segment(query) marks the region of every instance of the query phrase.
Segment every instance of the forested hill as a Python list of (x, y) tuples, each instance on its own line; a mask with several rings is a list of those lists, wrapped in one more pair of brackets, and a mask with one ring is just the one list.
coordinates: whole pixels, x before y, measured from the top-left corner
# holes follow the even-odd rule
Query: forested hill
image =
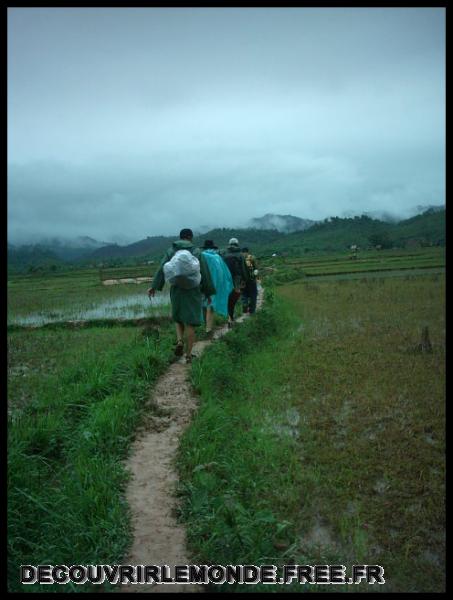
[(403, 247), (410, 245), (445, 245), (445, 210), (435, 210), (431, 209), (420, 215), (395, 223), (390, 223), (364, 216), (349, 218), (333, 217), (315, 225), (306, 231), (289, 234), (280, 242), (278, 250), (293, 253), (302, 249), (306, 251), (316, 250), (318, 251), (343, 250), (354, 244), (363, 248), (378, 246), (385, 248), (394, 246)]
[(441, 210), (435, 209), (430, 209), (425, 212), (404, 221), (399, 222), (395, 227), (391, 236), (392, 240), (399, 243), (411, 240), (423, 240), (427, 242), (439, 245), (445, 245), (446, 214), (445, 209)]
[[(126, 246), (111, 245), (100, 248), (95, 251), (90, 255), (89, 260), (100, 260), (114, 258), (148, 257), (155, 258), (162, 255), (178, 236), (154, 236)], [(217, 246), (222, 247), (226, 246), (230, 238), (234, 237), (238, 238), (240, 245), (252, 245), (260, 248), (268, 244), (273, 244), (285, 238), (286, 234), (273, 230), (267, 230), (221, 228), (214, 229), (202, 235), (198, 235), (194, 237), (194, 242), (196, 246), (202, 246), (205, 240), (209, 239), (214, 241)]]
[(88, 258), (90, 260), (101, 260), (107, 258), (119, 258), (138, 257), (159, 255), (171, 244), (175, 237), (161, 236), (152, 236), (125, 246), (114, 244), (102, 247), (92, 252)]
[(226, 228), (219, 228), (212, 230), (194, 239), (199, 246), (203, 245), (204, 240), (210, 239), (214, 241), (217, 246), (221, 248), (227, 246), (230, 239), (233, 237), (237, 238), (241, 247), (248, 246), (255, 248), (277, 245), (289, 235), (275, 230), (260, 230), (253, 228), (238, 229)]
[[(248, 246), (255, 254), (264, 256), (274, 253), (286, 253), (294, 255), (310, 252), (329, 251), (345, 251), (353, 244), (363, 248), (379, 246), (383, 248), (417, 245), (445, 245), (445, 209), (439, 210), (429, 209), (422, 214), (396, 223), (390, 223), (362, 215), (349, 218), (332, 217), (313, 225), (308, 229), (291, 233), (251, 228), (217, 228), (195, 237), (194, 241), (197, 246), (202, 246), (205, 239), (213, 240), (218, 247), (225, 247), (232, 236), (238, 238), (241, 247)], [(151, 260), (158, 260), (175, 239), (176, 236), (154, 236), (123, 246), (113, 244), (104, 246), (95, 250), (88, 255), (71, 263), (97, 266), (115, 263), (140, 262)], [(21, 270), (42, 265), (48, 268), (53, 264), (55, 269), (65, 264), (55, 253), (39, 246), (31, 246), (16, 248), (8, 246), (8, 266), (10, 270)]]
[(47, 248), (36, 245), (22, 246), (17, 248), (12, 245), (8, 244), (7, 254), (8, 272), (21, 272), (26, 271), (31, 273), (43, 270), (53, 271), (63, 267), (67, 264), (60, 258), (54, 252)]
[(445, 245), (445, 210), (436, 210), (430, 209), (424, 213), (398, 223), (391, 223), (364, 216), (348, 218), (333, 217), (322, 222), (312, 225), (309, 229), (286, 234), (274, 230), (238, 229), (214, 229), (196, 240), (201, 246), (203, 239), (212, 239), (220, 246), (225, 246), (229, 238), (234, 236), (238, 238), (241, 246), (248, 246), (256, 253), (261, 254), (287, 252), (294, 254), (310, 251), (334, 251), (348, 249), (352, 244), (364, 248), (379, 246), (384, 248), (393, 246), (404, 247), (408, 245)]
[[(218, 247), (225, 247), (232, 236), (238, 238), (240, 245), (249, 247), (254, 253), (261, 254), (288, 252), (294, 254), (310, 251), (327, 251), (344, 250), (354, 244), (364, 248), (376, 246), (388, 247), (395, 246), (404, 247), (409, 244), (428, 245), (445, 245), (445, 209), (437, 210), (429, 209), (422, 214), (398, 223), (391, 223), (364, 216), (348, 218), (333, 217), (313, 225), (308, 229), (291, 233), (251, 228), (217, 228), (195, 237), (193, 242), (200, 247), (206, 239), (213, 240)], [(120, 258), (147, 257), (155, 260), (170, 246), (175, 237), (156, 236), (125, 246), (108, 246), (98, 249), (90, 255), (89, 260), (107, 260), (111, 258)]]

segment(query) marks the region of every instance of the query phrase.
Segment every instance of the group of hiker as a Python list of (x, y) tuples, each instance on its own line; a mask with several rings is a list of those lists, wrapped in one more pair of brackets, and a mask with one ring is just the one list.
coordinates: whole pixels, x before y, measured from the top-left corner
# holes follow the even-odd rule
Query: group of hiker
[(243, 313), (254, 314), (256, 310), (257, 296), (257, 279), (258, 271), (255, 257), (250, 253), (248, 248), (240, 248), (238, 238), (231, 238), (226, 249), (220, 250), (212, 240), (206, 240), (200, 249), (193, 244), (193, 233), (191, 229), (186, 228), (181, 230), (179, 237), (166, 252), (147, 292), (150, 298), (154, 296), (156, 291), (162, 290), (166, 282), (170, 283), (170, 297), (172, 312), (172, 318), (175, 323), (177, 339), (175, 350), (175, 356), (184, 356), (184, 337), (186, 337), (186, 362), (191, 362), (193, 345), (195, 341), (195, 328), (205, 322), (208, 339), (213, 336), (214, 317), (216, 313), (228, 318), (228, 328), (233, 328), (235, 320), (235, 309), (237, 302), (241, 299)]

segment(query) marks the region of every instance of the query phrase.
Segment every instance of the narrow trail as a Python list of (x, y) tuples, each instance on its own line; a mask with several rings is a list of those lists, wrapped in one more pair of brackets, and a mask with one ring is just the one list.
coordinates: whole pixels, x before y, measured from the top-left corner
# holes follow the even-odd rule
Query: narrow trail
[[(130, 456), (126, 463), (126, 467), (132, 475), (125, 494), (132, 514), (133, 542), (128, 557), (122, 562), (132, 565), (169, 565), (173, 576), (175, 565), (190, 564), (186, 543), (185, 528), (177, 522), (176, 515), (177, 500), (174, 494), (177, 477), (174, 463), (181, 435), (190, 422), (192, 415), (197, 407), (197, 399), (191, 387), (189, 376), (190, 365), (186, 365), (184, 357), (171, 365), (154, 387), (149, 403), (158, 408), (157, 414), (146, 415), (131, 449)], [(127, 584), (118, 586), (118, 592), (145, 593), (204, 592), (204, 586), (195, 584), (160, 585), (142, 584)], [(199, 357), (212, 341), (199, 341), (194, 345), (193, 354)], [(215, 330), (213, 341), (225, 335), (229, 331), (226, 325)], [(261, 307), (263, 292), (260, 286), (258, 292), (257, 310)], [(237, 325), (249, 316), (244, 315), (236, 320)]]

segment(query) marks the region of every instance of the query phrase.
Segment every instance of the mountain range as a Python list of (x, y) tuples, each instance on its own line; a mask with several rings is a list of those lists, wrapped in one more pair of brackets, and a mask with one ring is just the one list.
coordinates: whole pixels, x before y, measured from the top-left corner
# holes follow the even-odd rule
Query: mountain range
[[(381, 238), (381, 244), (405, 246), (408, 242), (445, 245), (445, 207), (430, 206), (421, 214), (398, 222), (386, 221), (364, 215), (345, 218), (332, 217), (319, 222), (292, 216), (268, 214), (252, 220), (247, 228), (219, 228), (194, 235), (194, 243), (201, 247), (205, 239), (211, 239), (220, 247), (225, 247), (232, 236), (238, 238), (240, 245), (250, 247), (254, 253), (264, 255), (275, 252), (298, 254), (302, 252), (343, 250), (353, 244), (366, 247)], [(100, 242), (86, 236), (74, 240), (52, 239), (38, 245), (29, 245), (18, 247), (8, 244), (8, 268), (21, 271), (32, 265), (61, 265), (69, 263), (91, 265), (131, 263), (142, 263), (148, 260), (158, 260), (174, 240), (176, 236), (151, 236), (133, 243), (124, 245)]]

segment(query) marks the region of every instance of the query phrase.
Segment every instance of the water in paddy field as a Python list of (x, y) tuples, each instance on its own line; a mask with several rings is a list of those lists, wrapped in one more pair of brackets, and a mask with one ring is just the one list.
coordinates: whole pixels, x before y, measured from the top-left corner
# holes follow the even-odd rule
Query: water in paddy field
[(144, 318), (152, 316), (167, 316), (169, 313), (170, 299), (169, 294), (159, 294), (150, 300), (146, 293), (130, 295), (115, 298), (97, 305), (93, 305), (89, 308), (79, 307), (73, 307), (66, 309), (56, 309), (43, 311), (25, 316), (12, 317), (7, 324), (28, 325), (33, 325), (37, 326), (55, 322), (70, 321), (84, 321), (113, 318), (114, 319), (135, 319)]

